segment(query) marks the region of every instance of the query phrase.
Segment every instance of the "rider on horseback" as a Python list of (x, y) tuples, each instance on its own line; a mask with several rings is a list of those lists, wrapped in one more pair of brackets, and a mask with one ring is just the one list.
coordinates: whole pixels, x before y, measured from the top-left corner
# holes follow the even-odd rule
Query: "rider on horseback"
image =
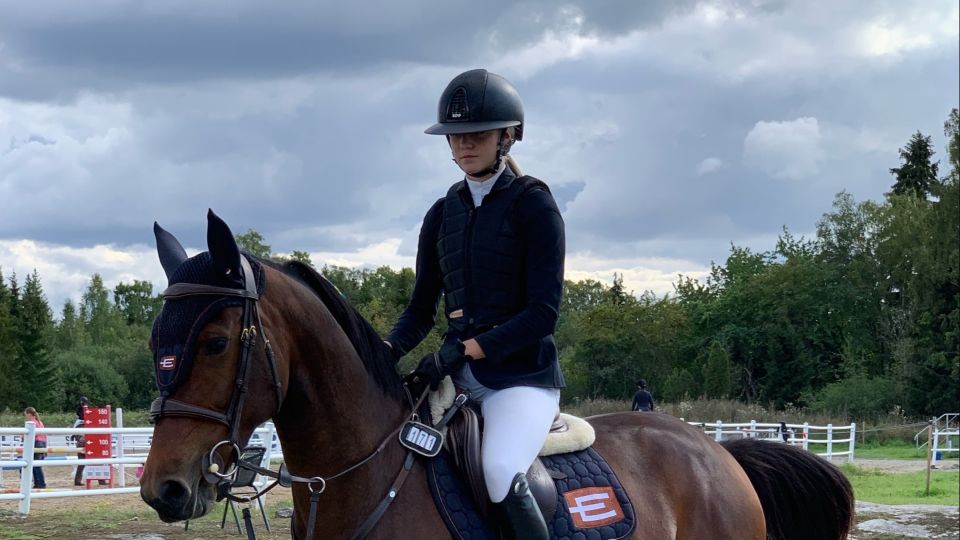
[(444, 296), (448, 330), (439, 352), (425, 356), (412, 375), (428, 380), (434, 389), (447, 374), (481, 406), (485, 426), (482, 444), (482, 463), (490, 500), (498, 507), (509, 537), (534, 539), (547, 538), (547, 526), (529, 490), (525, 474), (541, 448), (559, 408), (560, 390), (564, 385), (553, 334), (558, 316), (562, 290), (565, 242), (563, 220), (548, 187), (542, 181), (522, 174), (508, 153), (512, 145), (523, 137), (523, 107), (516, 89), (502, 77), (479, 68), (456, 76), (440, 97), (437, 123), (426, 130), (428, 134), (445, 135), (455, 162), (466, 175), (428, 210), (421, 227), (416, 268), (416, 282), (410, 303), (385, 340), (398, 358), (418, 345), (433, 326), (441, 290)]

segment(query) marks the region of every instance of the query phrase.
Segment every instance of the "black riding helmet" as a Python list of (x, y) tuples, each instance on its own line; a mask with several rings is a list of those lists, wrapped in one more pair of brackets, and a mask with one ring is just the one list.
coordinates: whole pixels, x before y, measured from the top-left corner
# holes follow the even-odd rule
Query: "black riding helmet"
[(478, 132), (502, 128), (515, 127), (515, 140), (521, 140), (524, 116), (523, 107), (518, 91), (505, 79), (484, 69), (475, 69), (463, 73), (454, 78), (447, 86), (439, 99), (437, 123), (425, 130), (426, 134), (446, 135)]

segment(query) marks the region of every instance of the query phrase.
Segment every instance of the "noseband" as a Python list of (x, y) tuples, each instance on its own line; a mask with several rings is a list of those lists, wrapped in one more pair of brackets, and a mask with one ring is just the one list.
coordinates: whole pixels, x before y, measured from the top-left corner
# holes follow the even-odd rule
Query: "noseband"
[[(243, 298), (244, 302), (240, 360), (229, 406), (225, 413), (172, 399), (167, 395), (163, 395), (152, 402), (150, 409), (150, 422), (154, 423), (162, 417), (188, 417), (204, 419), (223, 424), (229, 429), (227, 438), (217, 443), (203, 456), (203, 476), (212, 484), (232, 482), (236, 475), (240, 461), (240, 442), (239, 437), (241, 415), (248, 386), (247, 376), (250, 364), (250, 356), (259, 335), (263, 336), (264, 348), (275, 390), (278, 411), (282, 402), (282, 390), (272, 346), (263, 329), (258, 305), (259, 295), (252, 268), (245, 256), (241, 255), (240, 262), (244, 280), (244, 289), (238, 289), (191, 283), (178, 283), (170, 286), (161, 294), (166, 302), (203, 295)], [(235, 459), (229, 470), (221, 472), (215, 458), (220, 446), (226, 446), (234, 453)]]

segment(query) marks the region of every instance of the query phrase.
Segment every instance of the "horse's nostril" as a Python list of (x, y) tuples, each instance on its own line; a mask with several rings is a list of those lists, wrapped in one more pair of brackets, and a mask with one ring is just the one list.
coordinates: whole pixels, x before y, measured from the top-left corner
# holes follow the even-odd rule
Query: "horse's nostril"
[(160, 499), (172, 505), (175, 505), (189, 498), (190, 492), (185, 483), (177, 480), (167, 480), (161, 484), (159, 492)]

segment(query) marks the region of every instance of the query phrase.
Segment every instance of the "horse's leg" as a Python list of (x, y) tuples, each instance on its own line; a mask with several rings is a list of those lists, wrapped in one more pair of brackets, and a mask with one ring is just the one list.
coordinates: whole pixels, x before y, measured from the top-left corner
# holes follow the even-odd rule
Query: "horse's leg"
[(691, 426), (672, 417), (656, 413), (620, 413), (589, 418), (596, 431), (597, 437), (594, 447), (611, 465), (630, 497), (637, 515), (637, 525), (633, 538), (648, 538), (764, 540), (765, 536), (764, 518), (760, 502), (746, 475), (733, 458), (716, 443)]

